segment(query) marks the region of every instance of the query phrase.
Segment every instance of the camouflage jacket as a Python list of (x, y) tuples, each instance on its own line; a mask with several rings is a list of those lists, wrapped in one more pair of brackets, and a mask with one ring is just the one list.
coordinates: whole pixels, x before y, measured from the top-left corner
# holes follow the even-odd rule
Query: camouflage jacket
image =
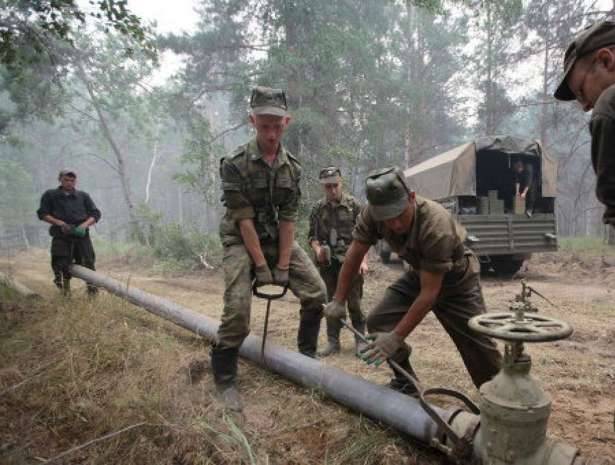
[(343, 193), (341, 201), (335, 204), (329, 202), (324, 198), (320, 200), (314, 205), (310, 217), (310, 226), (308, 237), (308, 242), (318, 241), (322, 244), (328, 244), (331, 248), (332, 254), (341, 262), (352, 240), (352, 232), (359, 214), (361, 210), (362, 206), (353, 196)]
[(397, 234), (386, 228), (383, 222), (376, 221), (371, 214), (369, 207), (363, 210), (357, 221), (353, 234), (354, 239), (374, 246), (378, 240), (383, 239), (389, 244), (392, 250), (413, 267), (417, 271), (423, 270), (439, 273), (446, 273), (445, 282), (456, 282), (458, 276), (465, 274), (468, 264), (464, 257), (472, 253), (464, 245), (467, 235), (465, 228), (455, 220), (447, 210), (436, 202), (424, 198), (417, 195), (413, 224), (405, 234)]
[(254, 220), (256, 230), (261, 243), (277, 241), (279, 221), (296, 221), (300, 196), (300, 182), (302, 170), (299, 162), (282, 145), (272, 166), (268, 165), (263, 159), (255, 139), (237, 148), (230, 156), (221, 159), (220, 172), (223, 194), (221, 200), (227, 209), (220, 225), (220, 235), (224, 246), (243, 243), (237, 221), (250, 218)]

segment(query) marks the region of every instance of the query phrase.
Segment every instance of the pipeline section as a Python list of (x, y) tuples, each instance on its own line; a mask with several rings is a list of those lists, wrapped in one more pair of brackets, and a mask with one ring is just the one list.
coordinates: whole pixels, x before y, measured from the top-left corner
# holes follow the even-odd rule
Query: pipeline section
[[(437, 425), (424, 411), (417, 400), (396, 392), (385, 386), (378, 385), (333, 367), (324, 365), (317, 360), (272, 344), (266, 345), (264, 362), (261, 358), (261, 338), (250, 335), (245, 340), (240, 348), (239, 355), (304, 387), (321, 391), (340, 404), (390, 426), (401, 432), (429, 445), (438, 433)], [(78, 265), (73, 265), (70, 270), (72, 275), (106, 290), (148, 311), (211, 341), (215, 341), (218, 325), (217, 321), (173, 302), (153, 295)], [(453, 412), (432, 406), (443, 418), (448, 419)]]

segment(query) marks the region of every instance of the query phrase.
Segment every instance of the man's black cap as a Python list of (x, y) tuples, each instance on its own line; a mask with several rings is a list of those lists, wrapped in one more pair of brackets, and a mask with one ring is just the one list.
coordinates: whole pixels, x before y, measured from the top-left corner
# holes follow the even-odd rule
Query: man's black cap
[(554, 97), (559, 100), (567, 101), (576, 99), (576, 97), (568, 85), (567, 79), (577, 60), (598, 49), (615, 44), (615, 23), (611, 21), (603, 21), (588, 27), (578, 34), (566, 50), (564, 58), (564, 73), (559, 85), (554, 94)]

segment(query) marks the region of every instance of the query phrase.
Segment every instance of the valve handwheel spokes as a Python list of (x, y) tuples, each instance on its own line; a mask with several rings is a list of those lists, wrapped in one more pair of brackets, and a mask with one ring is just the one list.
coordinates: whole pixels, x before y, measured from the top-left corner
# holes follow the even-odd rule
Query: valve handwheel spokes
[(469, 322), (469, 327), (475, 331), (498, 339), (502, 339), (508, 341), (531, 342), (544, 342), (557, 340), (566, 338), (572, 334), (573, 330), (569, 324), (563, 321), (533, 313), (517, 313), (503, 312), (501, 313), (490, 313), (473, 317)]

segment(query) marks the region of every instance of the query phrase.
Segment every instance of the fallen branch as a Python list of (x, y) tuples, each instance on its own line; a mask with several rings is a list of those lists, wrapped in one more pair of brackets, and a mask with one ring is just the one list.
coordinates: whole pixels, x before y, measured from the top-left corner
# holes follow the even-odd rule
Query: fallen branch
[(35, 379), (39, 376), (43, 374), (47, 368), (54, 364), (58, 363), (58, 359), (48, 363), (44, 365), (37, 370), (34, 375), (30, 377), (25, 379), (20, 382), (5, 389), (0, 392), (0, 397), (7, 393), (11, 391), (15, 390), (25, 384)]
[(123, 433), (142, 426), (146, 425), (146, 422), (142, 422), (124, 428), (109, 434), (91, 440), (78, 446), (76, 446), (49, 459), (43, 462), (44, 464), (48, 464), (53, 462), (72, 453), (90, 446), (94, 444), (111, 438), (119, 435)]
[(205, 254), (198, 254), (198, 257), (202, 265), (208, 270), (212, 270), (215, 268), (207, 262), (205, 256)]

